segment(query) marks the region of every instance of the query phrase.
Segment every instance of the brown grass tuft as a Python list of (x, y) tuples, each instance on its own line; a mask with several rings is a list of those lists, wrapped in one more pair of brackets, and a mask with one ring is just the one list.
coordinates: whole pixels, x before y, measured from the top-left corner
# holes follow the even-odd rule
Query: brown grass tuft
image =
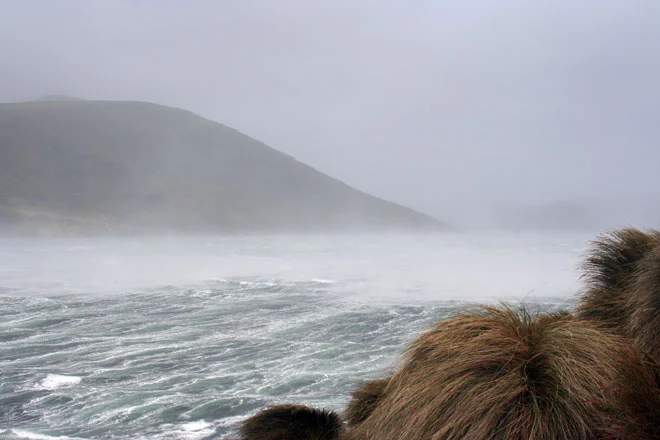
[[(628, 327), (629, 335), (634, 341), (640, 351), (657, 361), (660, 360), (660, 243), (646, 255), (643, 260), (638, 263), (635, 278), (630, 287), (626, 303), (630, 315)], [(660, 425), (660, 418), (658, 424)]]
[(660, 231), (653, 230), (646, 232), (630, 228), (611, 232), (601, 236), (592, 243), (592, 248), (582, 268), (587, 287), (581, 299), (576, 311), (580, 318), (590, 320), (602, 327), (626, 335), (629, 316), (627, 301), (628, 290), (634, 280), (635, 271), (639, 262), (654, 248), (660, 245)]
[(300, 405), (276, 405), (261, 411), (254, 416), (245, 420), (239, 430), (238, 440), (338, 440), (343, 428), (340, 417), (334, 412), (316, 409)]
[(365, 382), (356, 390), (351, 395), (351, 400), (345, 412), (345, 416), (348, 426), (354, 427), (363, 422), (370, 415), (381, 400), (384, 395), (386, 388), (390, 381), (390, 378), (385, 378)]
[(590, 320), (601, 327), (618, 333), (632, 340), (637, 349), (642, 355), (654, 360), (646, 365), (655, 369), (650, 374), (660, 374), (657, 367), (653, 367), (660, 359), (660, 230), (651, 230), (644, 232), (633, 229), (624, 229), (599, 238), (594, 244), (593, 248), (584, 266), (587, 288), (576, 311), (580, 318)]
[(642, 360), (635, 349), (631, 348), (621, 365), (622, 373), (619, 380), (614, 387), (617, 397), (611, 410), (612, 418), (609, 425), (613, 438), (628, 440), (660, 440), (660, 378), (658, 374), (660, 367), (656, 362), (645, 356)]
[(513, 439), (521, 440), (580, 439), (598, 438), (605, 426), (606, 416), (604, 409), (612, 399), (612, 385), (617, 380), (623, 347), (619, 337), (596, 330), (588, 322), (573, 319), (562, 313), (543, 317), (533, 316), (524, 309), (488, 307), (461, 313), (439, 323), (412, 343), (406, 353), (407, 359), (391, 380), (385, 397), (364, 422), (348, 432), (345, 438), (350, 440)]

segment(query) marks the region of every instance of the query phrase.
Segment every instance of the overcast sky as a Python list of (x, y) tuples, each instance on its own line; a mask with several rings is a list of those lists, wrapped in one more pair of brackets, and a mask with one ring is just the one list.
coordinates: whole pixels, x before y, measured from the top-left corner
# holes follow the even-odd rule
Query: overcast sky
[(88, 99), (144, 100), (184, 108), (235, 128), (360, 189), (447, 219), (447, 210), (505, 202), (542, 202), (598, 196), (660, 193), (660, 0), (450, 0), (332, 0), (224, 0), (210, 1), (120, 0), (0, 0), (0, 101), (30, 100), (46, 94), (69, 94)]

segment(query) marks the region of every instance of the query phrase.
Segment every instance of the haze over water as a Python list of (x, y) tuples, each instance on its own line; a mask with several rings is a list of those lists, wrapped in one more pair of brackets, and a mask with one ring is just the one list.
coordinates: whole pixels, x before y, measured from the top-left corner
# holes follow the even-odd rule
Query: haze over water
[(466, 233), (437, 235), (285, 236), (76, 239), (0, 239), (0, 437), (25, 439), (80, 438), (219, 439), (231, 432), (242, 418), (271, 403), (292, 402), (338, 410), (344, 409), (351, 390), (362, 380), (382, 376), (395, 367), (398, 353), (424, 326), (474, 302), (491, 302), (502, 299), (548, 309), (572, 307), (579, 284), (577, 266), (593, 234), (502, 234)]
[[(143, 1), (27, 0), (4, 3), (0, 19), (0, 231), (41, 234), (123, 231), (174, 231), (337, 230), (356, 217), (384, 227), (423, 225), (418, 215), (356, 193), (350, 187), (424, 213), (459, 230), (602, 230), (623, 225), (657, 227), (660, 220), (660, 123), (660, 4), (659, 0), (414, 2), (265, 0), (175, 2)], [(0, 439), (58, 440), (77, 439), (209, 439), (229, 436), (243, 418), (270, 404), (291, 402), (342, 411), (357, 384), (395, 369), (398, 354), (425, 326), (475, 302), (522, 301), (546, 311), (573, 307), (580, 286), (578, 265), (594, 233), (468, 232), (437, 235), (308, 235), (142, 238), (0, 238)]]

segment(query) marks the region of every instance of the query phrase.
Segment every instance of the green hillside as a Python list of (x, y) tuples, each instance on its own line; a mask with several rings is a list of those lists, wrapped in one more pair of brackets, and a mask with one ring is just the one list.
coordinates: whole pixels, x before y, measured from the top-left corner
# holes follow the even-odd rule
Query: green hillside
[(197, 233), (354, 230), (393, 229), (443, 229), (443, 224), (423, 214), (360, 192), (235, 130), (186, 111), (148, 103), (74, 100), (0, 104), (0, 226), (5, 230), (47, 234), (185, 232)]

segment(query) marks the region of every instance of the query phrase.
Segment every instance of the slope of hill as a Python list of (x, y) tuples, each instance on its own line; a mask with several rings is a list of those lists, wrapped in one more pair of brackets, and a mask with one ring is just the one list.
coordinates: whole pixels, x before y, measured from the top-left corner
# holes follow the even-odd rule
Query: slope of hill
[(443, 224), (423, 214), (360, 192), (233, 129), (182, 110), (143, 102), (86, 101), (69, 100), (0, 104), (0, 223), (11, 230), (43, 233), (132, 232), (214, 232), (368, 230), (376, 228), (411, 229), (443, 229)]

